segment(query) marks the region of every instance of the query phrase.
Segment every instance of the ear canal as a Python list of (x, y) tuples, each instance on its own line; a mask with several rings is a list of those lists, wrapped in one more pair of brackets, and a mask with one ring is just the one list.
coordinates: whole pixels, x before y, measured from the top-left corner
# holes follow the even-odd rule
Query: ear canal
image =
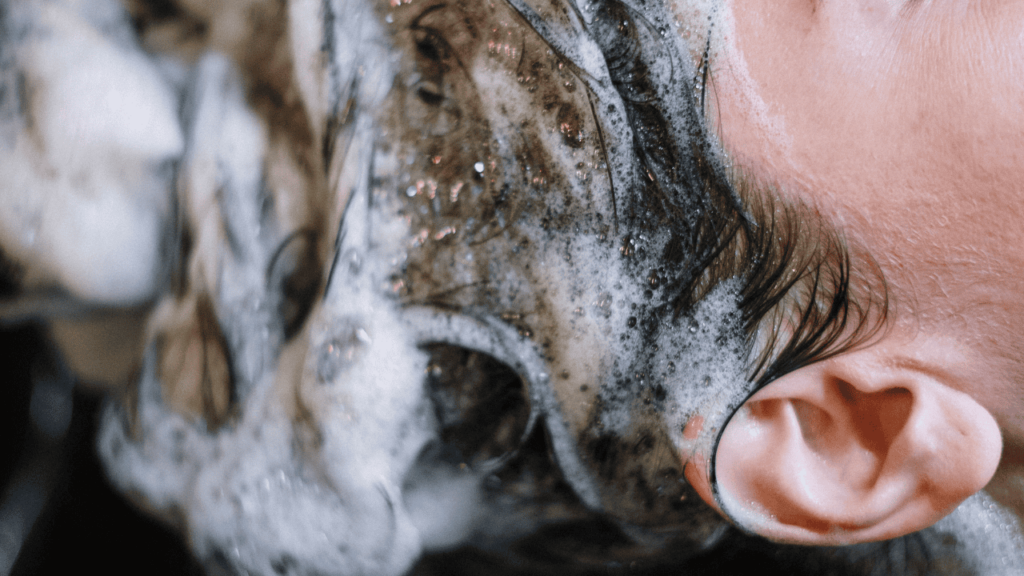
[(715, 459), (718, 506), (740, 526), (773, 540), (814, 545), (838, 545), (892, 538), (927, 527), (953, 510), (962, 500), (984, 487), (995, 471), (1001, 452), (1001, 435), (993, 417), (972, 398), (918, 372), (895, 373), (866, 364), (845, 365), (834, 360), (803, 368), (783, 377), (751, 397), (730, 420), (720, 440)]

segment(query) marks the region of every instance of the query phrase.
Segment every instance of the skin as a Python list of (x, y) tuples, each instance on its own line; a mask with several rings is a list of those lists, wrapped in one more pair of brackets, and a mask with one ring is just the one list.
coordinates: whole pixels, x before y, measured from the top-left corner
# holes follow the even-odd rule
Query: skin
[(723, 47), (712, 64), (710, 111), (718, 135), (733, 161), (756, 179), (776, 185), (782, 195), (800, 199), (833, 220), (855, 246), (863, 248), (877, 260), (896, 298), (892, 329), (873, 352), (914, 362), (916, 369), (943, 376), (942, 384), (967, 394), (993, 415), (1003, 434), (1003, 463), (996, 484), (1015, 472), (1024, 450), (1024, 329), (1024, 301), (1021, 297), (1024, 262), (1024, 101), (1020, 91), (1024, 78), (1024, 3), (1010, 1), (889, 3), (878, 0), (823, 2), (804, 0), (728, 0)]

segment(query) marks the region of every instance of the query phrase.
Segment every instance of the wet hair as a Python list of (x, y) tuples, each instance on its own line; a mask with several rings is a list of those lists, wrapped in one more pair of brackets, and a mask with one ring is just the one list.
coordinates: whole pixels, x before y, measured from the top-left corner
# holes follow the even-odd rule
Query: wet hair
[[(604, 54), (611, 79), (624, 104), (634, 136), (633, 145), (639, 175), (633, 213), (626, 215), (627, 225), (635, 228), (652, 227), (670, 230), (670, 237), (661, 256), (667, 311), (676, 317), (688, 315), (715, 287), (737, 280), (740, 323), (748, 346), (749, 376), (758, 389), (785, 374), (869, 343), (884, 330), (891, 305), (889, 290), (878, 266), (865, 252), (854, 249), (835, 225), (809, 207), (781, 197), (776, 187), (758, 182), (737, 168), (729, 168), (704, 119), (704, 101), (709, 80), (706, 50), (692, 81), (695, 91), (664, 80), (678, 75), (656, 70), (667, 65), (673, 72), (686, 68), (677, 61), (682, 56), (663, 37), (664, 26), (617, 0), (607, 0), (598, 11), (590, 31)], [(680, 92), (687, 96), (678, 105)]]

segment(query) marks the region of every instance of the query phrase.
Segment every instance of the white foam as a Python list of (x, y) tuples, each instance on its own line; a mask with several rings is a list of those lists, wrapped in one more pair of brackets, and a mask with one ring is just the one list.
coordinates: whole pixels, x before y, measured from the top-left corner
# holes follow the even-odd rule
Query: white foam
[(968, 498), (948, 516), (935, 524), (934, 529), (941, 533), (951, 533), (956, 539), (957, 557), (973, 568), (978, 576), (1008, 576), (1014, 574), (1024, 574), (1024, 537), (1021, 530), (1020, 520), (1013, 512), (997, 503), (986, 492), (981, 491)]
[[(706, 456), (711, 456), (711, 447), (726, 420), (750, 393), (754, 385), (748, 378), (748, 358), (743, 334), (737, 321), (737, 292), (739, 280), (723, 282), (700, 302), (692, 315), (677, 327), (677, 333), (664, 335), (662, 347), (683, 352), (678, 356), (660, 358), (663, 365), (672, 362), (675, 366), (667, 386), (672, 405), (666, 414), (667, 426), (671, 437), (682, 454), (692, 454), (698, 447), (703, 448)], [(704, 426), (698, 439), (683, 439), (682, 430), (693, 415), (704, 417)]]
[(170, 192), (170, 163), (182, 153), (183, 139), (177, 119), (176, 95), (149, 58), (130, 39), (132, 33), (123, 9), (115, 1), (93, 0), (86, 6), (74, 2), (14, 3), (10, 18), (26, 31), (13, 49), (24, 79), (23, 117), (4, 120), (18, 124), (14, 143), (0, 155), (0, 240), (10, 255), (26, 265), (29, 279), (38, 283), (57, 282), (82, 298), (107, 303), (131, 303), (153, 297), (162, 268), (161, 245)]
[[(273, 574), (282, 572), (393, 575), (404, 573), (420, 553), (420, 535), (406, 510), (400, 487), (421, 449), (434, 435), (422, 386), (426, 358), (398, 314), (397, 304), (379, 290), (409, 235), (408, 223), (386, 211), (347, 213), (345, 241), (339, 248), (344, 258), (323, 301), (312, 312), (304, 335), (283, 351), (273, 329), (265, 275), (278, 231), (261, 229), (260, 181), (267, 147), (264, 125), (247, 107), (240, 80), (227, 59), (210, 54), (201, 60), (194, 73), (188, 151), (182, 175), (190, 221), (195, 227), (194, 289), (209, 289), (235, 363), (234, 382), (240, 406), (238, 419), (208, 434), (202, 421), (190, 422), (165, 408), (151, 350), (139, 395), (140, 442), (129, 439), (115, 414), (108, 414), (100, 444), (112, 479), (122, 490), (142, 494), (156, 511), (184, 519), (193, 548), (204, 562), (241, 573)], [(335, 177), (342, 206), (351, 192), (364, 196), (355, 206), (366, 207), (375, 127), (369, 114), (356, 122), (350, 154)], [(373, 109), (391, 84), (389, 66), (364, 76), (361, 103)], [(359, 38), (339, 37), (341, 55), (362, 63), (387, 55), (379, 43), (357, 45)], [(381, 32), (363, 27), (364, 39)], [(367, 243), (372, 229), (373, 250)]]

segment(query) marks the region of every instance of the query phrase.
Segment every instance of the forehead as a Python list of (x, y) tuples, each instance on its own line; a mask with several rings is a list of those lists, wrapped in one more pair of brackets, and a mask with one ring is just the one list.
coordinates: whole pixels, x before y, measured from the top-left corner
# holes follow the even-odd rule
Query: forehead
[(1016, 248), (1024, 239), (1024, 197), (1020, 183), (1024, 178), (1024, 145), (1016, 135), (1024, 128), (1024, 107), (1019, 99), (1022, 7), (1019, 3), (911, 4), (900, 10), (868, 3), (837, 3), (824, 6), (740, 0), (726, 3), (715, 22), (714, 105), (720, 137), (739, 165), (826, 213), (880, 261), (890, 281), (908, 305), (933, 318), (1014, 313), (1015, 280), (1024, 274), (1024, 261)]

